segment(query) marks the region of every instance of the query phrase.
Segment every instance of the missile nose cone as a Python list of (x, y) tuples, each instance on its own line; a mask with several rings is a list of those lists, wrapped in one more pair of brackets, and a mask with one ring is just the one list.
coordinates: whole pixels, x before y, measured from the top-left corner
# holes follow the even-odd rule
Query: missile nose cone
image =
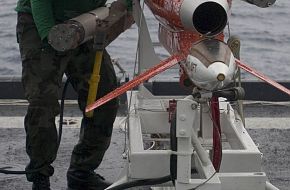
[(183, 65), (186, 73), (191, 81), (197, 86), (202, 89), (209, 90), (215, 90), (223, 88), (231, 82), (235, 73), (236, 67), (234, 56), (228, 46), (224, 43), (220, 41), (216, 40), (209, 39), (205, 39), (196, 44), (193, 45), (185, 63)]

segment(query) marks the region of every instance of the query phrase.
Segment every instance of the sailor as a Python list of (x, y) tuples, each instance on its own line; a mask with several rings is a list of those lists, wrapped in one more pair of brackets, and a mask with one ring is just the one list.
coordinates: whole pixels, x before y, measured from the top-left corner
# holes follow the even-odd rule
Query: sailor
[[(49, 177), (53, 175), (54, 171), (52, 164), (56, 157), (57, 151), (57, 132), (55, 124), (55, 118), (60, 112), (60, 107), (58, 102), (59, 94), (63, 76), (65, 74), (78, 95), (78, 101), (79, 107), (83, 114), (79, 139), (72, 152), (70, 165), (67, 174), (68, 190), (96, 190), (105, 189), (109, 184), (105, 179), (93, 171), (99, 166), (110, 143), (113, 123), (115, 119), (118, 106), (118, 101), (114, 99), (98, 109), (95, 110), (92, 118), (87, 118), (84, 114), (89, 86), (88, 82), (93, 67), (95, 55), (92, 41), (88, 41), (75, 49), (62, 53), (55, 50), (48, 44), (47, 37), (50, 30), (54, 25), (106, 4), (106, 0), (19, 0), (16, 9), (18, 13), (17, 30), (17, 38), (19, 45), (22, 63), (22, 82), (26, 97), (29, 103), (24, 122), (26, 134), (26, 150), (30, 160), (26, 168), (26, 172), (41, 168), (36, 172), (27, 174), (27, 180), (33, 183), (32, 190), (50, 190), (50, 186)], [(116, 88), (117, 83), (115, 72), (109, 54), (105, 51), (103, 57), (101, 69), (100, 73), (101, 77), (98, 90), (97, 98), (101, 97)]]

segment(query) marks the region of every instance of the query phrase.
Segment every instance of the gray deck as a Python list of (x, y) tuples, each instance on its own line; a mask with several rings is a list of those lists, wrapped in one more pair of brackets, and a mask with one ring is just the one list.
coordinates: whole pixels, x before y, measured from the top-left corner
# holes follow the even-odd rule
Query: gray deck
[[(266, 172), (269, 179), (273, 184), (283, 190), (288, 190), (290, 185), (290, 106), (290, 102), (279, 103), (259, 102), (247, 102), (246, 111), (246, 122), (248, 130), (254, 141), (258, 144), (261, 151), (264, 155), (263, 167)], [(0, 102), (0, 143), (0, 167), (7, 165), (11, 165), (18, 169), (23, 169), (28, 160), (25, 150), (25, 133), (22, 126), (26, 103), (27, 102), (14, 100), (13, 105), (4, 101)], [(74, 101), (70, 101), (66, 106), (65, 113), (67, 123), (64, 127), (62, 142), (59, 150), (57, 159), (54, 163), (55, 169), (55, 174), (51, 179), (52, 189), (58, 190), (62, 190), (66, 188), (66, 170), (69, 164), (70, 154), (74, 145), (78, 139), (80, 115), (79, 110), (78, 112)], [(123, 119), (119, 117), (115, 123), (112, 142), (101, 166), (97, 171), (109, 180), (113, 181), (117, 180), (125, 162), (122, 158), (124, 146), (124, 134), (119, 128), (119, 123)], [(27, 190), (31, 189), (31, 183), (27, 182), (24, 176), (9, 176), (0, 174), (0, 190)]]

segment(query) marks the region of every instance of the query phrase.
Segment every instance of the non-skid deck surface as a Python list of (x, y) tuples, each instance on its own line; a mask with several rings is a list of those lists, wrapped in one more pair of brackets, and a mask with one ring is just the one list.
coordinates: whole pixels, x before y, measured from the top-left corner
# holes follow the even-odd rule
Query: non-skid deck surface
[[(254, 141), (258, 144), (261, 151), (264, 155), (263, 165), (269, 179), (273, 184), (282, 190), (288, 190), (290, 186), (290, 123), (288, 118), (278, 118), (274, 119), (260, 118), (255, 118), (247, 118), (247, 124), (252, 127), (248, 130)], [(8, 118), (6, 117), (0, 117), (0, 167), (7, 165), (11, 165), (18, 169), (23, 169), (28, 160), (25, 150), (25, 133), (22, 125), (23, 117)], [(78, 139), (79, 131), (78, 126), (79, 118), (75, 118), (75, 120), (70, 120), (70, 127), (64, 126), (62, 143), (59, 150), (57, 159), (54, 163), (55, 169), (55, 173), (51, 180), (51, 185), (53, 190), (62, 190), (66, 189), (66, 173), (69, 163), (71, 152)], [(126, 161), (122, 159), (122, 155), (124, 147), (124, 133), (117, 127), (115, 127), (113, 133), (112, 143), (104, 158), (103, 162), (97, 172), (105, 176), (109, 181), (116, 181)], [(27, 182), (25, 176), (9, 176), (0, 174), (0, 190), (31, 190), (31, 183)], [(275, 128), (276, 123), (285, 127)], [(123, 118), (118, 118), (117, 124)]]

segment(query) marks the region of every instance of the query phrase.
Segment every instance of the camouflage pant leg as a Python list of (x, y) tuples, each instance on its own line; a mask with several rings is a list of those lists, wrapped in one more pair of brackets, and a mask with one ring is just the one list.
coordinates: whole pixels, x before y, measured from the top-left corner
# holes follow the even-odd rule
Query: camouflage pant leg
[[(42, 167), (44, 168), (39, 172), (49, 176), (53, 174), (53, 169), (50, 164), (53, 162), (56, 156), (56, 140), (57, 136), (54, 121), (55, 116), (59, 113), (58, 96), (57, 96), (59, 89), (63, 71), (65, 70), (68, 77), (74, 88), (78, 94), (78, 100), (80, 108), (83, 111), (86, 105), (88, 86), (88, 80), (90, 76), (94, 62), (95, 52), (86, 44), (66, 56), (67, 60), (70, 59), (68, 67), (64, 60), (60, 65), (59, 57), (55, 55), (54, 51), (48, 48), (43, 49), (34, 24), (32, 18), (28, 19), (24, 16), (20, 16), (18, 21), (17, 32), (23, 64), (23, 84), (26, 95), (29, 101), (29, 106), (25, 121), (25, 126), (27, 134), (27, 152), (30, 158), (30, 162), (26, 169), (32, 169)], [(113, 123), (117, 112), (117, 100), (115, 99), (95, 111), (93, 119), (83, 118), (79, 142), (74, 148), (71, 160), (71, 168), (87, 171), (92, 170), (98, 167), (110, 143)], [(101, 97), (116, 88), (116, 76), (108, 54), (105, 51), (103, 62), (101, 69), (101, 78), (97, 98)], [(28, 180), (33, 180), (33, 175), (27, 175)]]
[[(24, 89), (26, 98), (28, 99), (29, 104), (26, 116), (25, 116), (26, 144), (26, 150), (29, 157), (30, 161), (26, 169), (28, 170), (32, 169), (43, 168), (38, 172), (44, 175), (51, 176), (53, 173), (53, 168), (50, 164), (55, 160), (57, 149), (57, 133), (55, 125), (55, 116), (59, 113), (58, 94), (65, 65), (60, 66), (58, 58), (53, 50), (42, 43), (39, 37), (31, 15), (25, 14), (19, 14), (17, 26), (17, 34), (20, 50), (22, 62), (22, 82)], [(32, 182), (35, 174), (28, 174), (27, 179)]]
[[(105, 152), (109, 146), (111, 138), (113, 123), (115, 119), (118, 105), (117, 99), (114, 99), (98, 109), (94, 110), (93, 118), (83, 118), (80, 133), (79, 143), (75, 146), (71, 157), (70, 170), (79, 170), (91, 172), (99, 166), (103, 158)], [(74, 58), (72, 62), (69, 63), (67, 71), (67, 75), (74, 88), (78, 94), (78, 100), (80, 109), (84, 111), (86, 105), (88, 90), (88, 82), (93, 66), (95, 57), (95, 53), (88, 42), (85, 46), (80, 48), (81, 53)], [(97, 99), (103, 96), (116, 88), (117, 85), (115, 72), (111, 62), (110, 56), (105, 50), (103, 57), (100, 74), (101, 76), (98, 90)]]

